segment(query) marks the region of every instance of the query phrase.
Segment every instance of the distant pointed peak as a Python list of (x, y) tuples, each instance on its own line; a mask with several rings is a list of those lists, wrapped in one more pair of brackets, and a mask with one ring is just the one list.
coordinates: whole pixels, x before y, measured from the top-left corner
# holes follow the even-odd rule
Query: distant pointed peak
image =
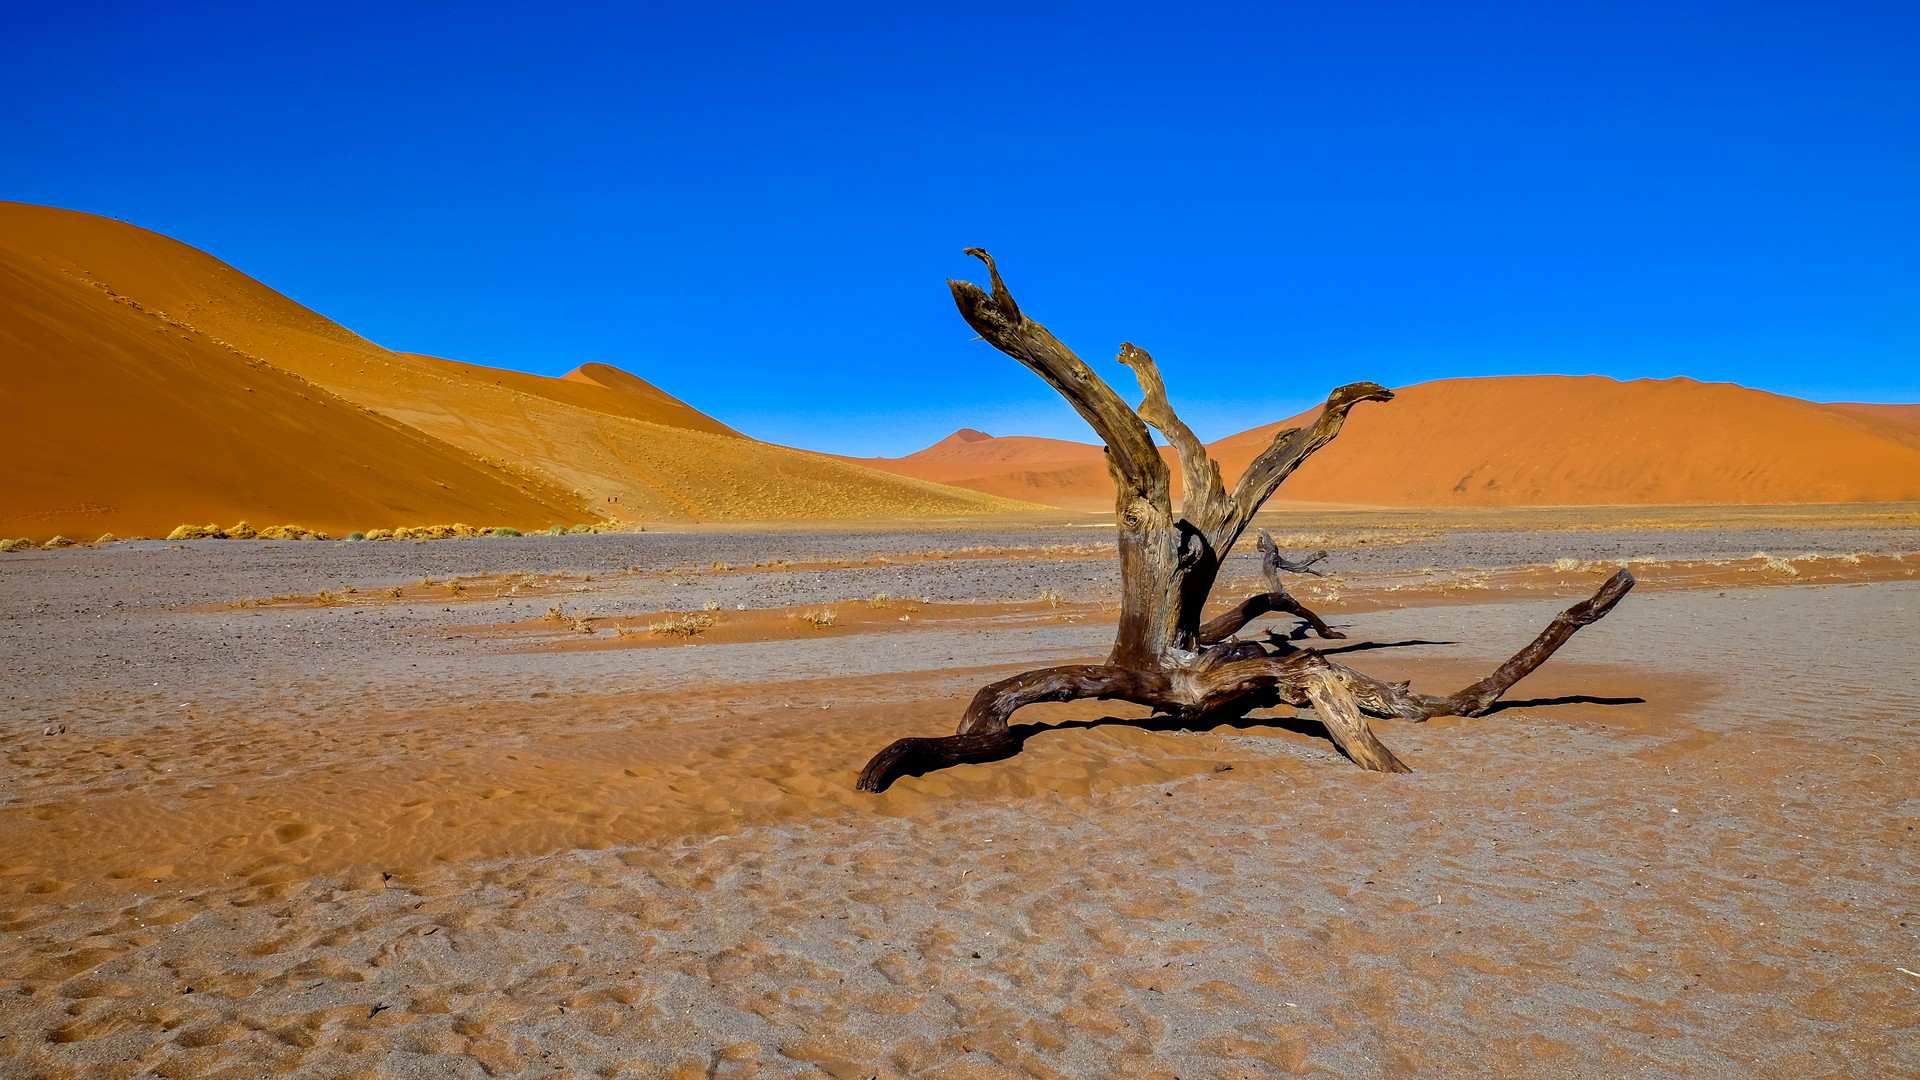
[(956, 443), (971, 443), (990, 440), (995, 437), (987, 433), (971, 428), (961, 428), (945, 439), (938, 445)]

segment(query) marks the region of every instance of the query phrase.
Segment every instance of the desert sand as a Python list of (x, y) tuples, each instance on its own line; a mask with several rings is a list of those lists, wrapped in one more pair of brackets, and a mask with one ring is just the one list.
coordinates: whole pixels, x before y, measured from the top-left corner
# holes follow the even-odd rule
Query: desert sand
[[(1289, 547), (1331, 549), (1330, 574), (1296, 589), (1348, 634), (1341, 660), (1441, 691), (1477, 677), (1623, 560), (1645, 583), (1483, 719), (1380, 726), (1413, 775), (1365, 774), (1341, 758), (1312, 720), (1284, 709), (1204, 732), (1162, 728), (1122, 705), (1040, 706), (1018, 756), (902, 780), (881, 797), (853, 791), (856, 769), (892, 737), (946, 732), (979, 684), (1028, 666), (1100, 656), (1112, 634), (1112, 534), (1079, 527), (686, 531), (403, 544), (147, 542), (0, 555), (0, 650), (9, 667), (0, 809), (0, 1074), (27, 1076), (1276, 1076), (1879, 1076), (1920, 1070), (1919, 821), (1908, 781), (1920, 764), (1920, 518), (1910, 506), (1837, 514), (1681, 511), (1581, 518), (1527, 511), (1482, 529), (1441, 514), (1271, 516)], [(644, 629), (672, 615), (715, 619), (693, 636)], [(1253, 561), (1236, 554), (1222, 596), (1252, 585)]]
[[(1307, 462), (1284, 486), (1280, 497), (1295, 505), (1390, 507), (1455, 507), (1780, 504), (1896, 501), (1920, 498), (1920, 405), (1824, 405), (1727, 384), (1678, 379), (1621, 382), (1603, 377), (1520, 376), (1443, 380), (1396, 389), (1395, 401), (1355, 409), (1338, 439)], [(898, 459), (858, 459), (875, 468), (1050, 505), (1089, 510), (1111, 501), (1111, 487), (1098, 446), (963, 431), (926, 450)], [(1226, 477), (1237, 478), (1278, 431), (1310, 423), (1315, 410), (1210, 443)]]
[(1877, 416), (1887, 417), (1920, 423), (1920, 404), (1859, 403), (1853, 402), (1833, 403), (1835, 407)]
[(335, 532), (454, 522), (534, 528), (559, 523), (959, 516), (1018, 511), (1019, 503), (908, 479), (748, 438), (627, 372), (597, 363), (553, 379), (388, 351), (190, 246), (109, 218), (17, 203), (0, 203), (0, 410), (13, 434), (14, 466), (0, 473), (0, 536), (163, 535), (181, 523), (297, 523)]

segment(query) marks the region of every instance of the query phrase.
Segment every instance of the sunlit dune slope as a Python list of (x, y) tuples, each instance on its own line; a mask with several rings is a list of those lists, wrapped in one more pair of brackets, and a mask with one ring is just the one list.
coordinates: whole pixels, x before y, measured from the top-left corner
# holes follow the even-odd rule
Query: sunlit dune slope
[[(1399, 389), (1393, 402), (1356, 407), (1340, 437), (1301, 468), (1278, 495), (1285, 502), (1404, 507), (1475, 507), (1555, 505), (1770, 504), (1920, 500), (1920, 424), (1901, 419), (1900, 406), (1823, 405), (1732, 385), (1678, 379), (1620, 382), (1602, 377), (1527, 376), (1436, 381)], [(1112, 495), (1097, 446), (1050, 440), (971, 437), (966, 431), (915, 455), (868, 464), (1079, 509), (1110, 503)], [(1311, 412), (1220, 440), (1209, 446), (1231, 483), (1280, 429), (1310, 423)], [(1025, 444), (1045, 444), (1045, 471), (1023, 458)], [(1032, 480), (1036, 472), (1055, 482), (1045, 488)]]
[[(1603, 377), (1528, 376), (1437, 381), (1400, 389), (1391, 403), (1356, 407), (1340, 437), (1300, 469), (1282, 491), (1287, 499), (1420, 507), (1557, 505), (1834, 503), (1920, 499), (1920, 425), (1727, 384), (1683, 379), (1618, 381)], [(1275, 429), (1306, 423), (1311, 414), (1223, 439), (1211, 448), (1228, 472), (1244, 467), (1270, 440)]]
[(596, 513), (629, 521), (948, 516), (1032, 509), (989, 496), (881, 473), (829, 457), (752, 441), (635, 376), (606, 365), (590, 364), (556, 379), (387, 350), (312, 312), (212, 257), (177, 241), (109, 219), (41, 207), (0, 203), (0, 240), (24, 258), (42, 260), (83, 282), (97, 283), (190, 329), (439, 440), (483, 467), (553, 490), (574, 507), (560, 518), (572, 522)]
[(6, 431), (5, 465), (0, 468), (0, 535), (44, 538), (57, 533), (88, 541), (109, 530), (120, 535), (164, 535), (179, 523), (297, 524), (333, 532), (433, 522), (529, 525), (577, 519), (583, 508), (566, 492), (500, 472), (437, 440), (359, 407), (305, 380), (228, 348), (212, 338), (45, 259), (17, 251), (14, 235), (0, 227), (0, 412)]
[(1920, 404), (1863, 403), (1847, 402), (1833, 403), (1833, 407), (1881, 417), (1902, 420), (1914, 423), (1920, 423)]
[(1111, 505), (1113, 493), (1101, 447), (1068, 441), (1022, 436), (994, 437), (973, 429), (961, 429), (941, 442), (904, 458), (848, 458), (844, 460), (902, 475), (1025, 501), (1081, 509), (1105, 509)]

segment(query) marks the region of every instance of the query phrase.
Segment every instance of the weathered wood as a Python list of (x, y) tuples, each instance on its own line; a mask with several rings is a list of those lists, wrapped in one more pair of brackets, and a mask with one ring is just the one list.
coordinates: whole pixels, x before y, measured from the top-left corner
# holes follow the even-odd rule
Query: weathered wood
[(1304, 560), (1289, 560), (1284, 557), (1270, 535), (1264, 529), (1259, 533), (1258, 548), (1262, 555), (1262, 568), (1268, 591), (1248, 597), (1238, 605), (1200, 627), (1197, 637), (1200, 644), (1207, 645), (1224, 641), (1255, 619), (1271, 611), (1281, 611), (1305, 620), (1322, 639), (1344, 639), (1346, 635), (1333, 630), (1315, 613), (1298, 602), (1282, 585), (1281, 573), (1286, 572), (1319, 574), (1312, 567), (1327, 556), (1326, 550)]
[(1015, 712), (1029, 704), (1091, 699), (1120, 699), (1153, 706), (1167, 697), (1170, 690), (1165, 676), (1121, 667), (1097, 665), (1070, 665), (1027, 672), (989, 685), (977, 692), (954, 736), (898, 739), (869, 762), (856, 784), (860, 790), (883, 791), (901, 774), (957, 764), (993, 760), (1004, 755), (1009, 745), (1008, 720)]
[(1565, 610), (1529, 644), (1486, 678), (1454, 694), (1448, 700), (1448, 714), (1471, 717), (1483, 715), (1514, 684), (1537, 668), (1564, 644), (1577, 630), (1603, 618), (1637, 583), (1630, 572), (1623, 568), (1605, 582), (1594, 596)]
[(1372, 733), (1348, 682), (1337, 672), (1329, 668), (1313, 668), (1303, 673), (1304, 690), (1332, 739), (1357, 764), (1370, 771), (1404, 773), (1412, 771)]
[[(1289, 561), (1264, 531), (1259, 537), (1267, 589), (1203, 625), (1199, 618), (1228, 554), (1262, 505), (1303, 462), (1338, 435), (1350, 410), (1362, 402), (1392, 400), (1392, 392), (1371, 382), (1335, 389), (1310, 426), (1279, 432), (1228, 492), (1216, 460), (1174, 410), (1155, 360), (1130, 342), (1122, 346), (1118, 360), (1133, 370), (1144, 394), (1136, 412), (1080, 358), (1020, 309), (985, 250), (966, 249), (990, 270), (990, 291), (962, 281), (948, 282), (961, 314), (982, 338), (1034, 371), (1074, 407), (1103, 441), (1115, 486), (1122, 606), (1113, 649), (1104, 665), (1070, 665), (1027, 672), (981, 688), (952, 736), (898, 739), (869, 762), (857, 782), (862, 790), (883, 791), (899, 776), (961, 763), (998, 760), (1021, 746), (1010, 719), (1028, 704), (1082, 700), (1126, 700), (1151, 707), (1174, 723), (1207, 724), (1257, 708), (1285, 704), (1314, 710), (1335, 743), (1358, 765), (1379, 772), (1408, 772), (1407, 766), (1372, 732), (1367, 716), (1420, 721), (1443, 715), (1482, 716), (1519, 680), (1543, 663), (1580, 628), (1604, 616), (1634, 584), (1623, 569), (1592, 597), (1566, 610), (1530, 644), (1486, 678), (1448, 697), (1415, 694), (1406, 683), (1385, 683), (1316, 653), (1228, 639), (1269, 610), (1304, 618), (1323, 639), (1343, 637), (1285, 591), (1281, 573), (1308, 573), (1325, 554)], [(1153, 441), (1148, 425), (1164, 434), (1181, 464), (1184, 494), (1179, 513), (1172, 508), (1170, 468)]]
[(1224, 641), (1254, 620), (1270, 612), (1277, 611), (1293, 615), (1307, 622), (1321, 639), (1344, 639), (1346, 635), (1329, 627), (1320, 616), (1301, 604), (1284, 589), (1249, 596), (1238, 605), (1200, 627), (1196, 638), (1201, 645), (1208, 645)]

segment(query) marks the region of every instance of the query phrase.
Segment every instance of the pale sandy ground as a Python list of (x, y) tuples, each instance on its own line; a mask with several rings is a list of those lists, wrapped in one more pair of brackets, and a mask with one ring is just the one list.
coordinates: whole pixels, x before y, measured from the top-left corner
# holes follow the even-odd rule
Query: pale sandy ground
[[(0, 556), (0, 669), (6, 677), (0, 822), (0, 1076), (1269, 1076), (1911, 1076), (1920, 1064), (1919, 946), (1920, 537), (1910, 527), (1438, 532), (1335, 551), (1344, 661), (1433, 690), (1454, 690), (1526, 640), (1598, 572), (1501, 567), (1636, 557), (1647, 585), (1577, 638), (1490, 718), (1379, 727), (1416, 772), (1394, 778), (1358, 772), (1291, 710), (1208, 732), (1152, 730), (1132, 707), (1052, 706), (1018, 758), (903, 780), (882, 797), (850, 790), (859, 764), (894, 736), (946, 732), (977, 685), (1025, 666), (1099, 656), (1107, 642), (1112, 567), (1095, 532), (654, 535), (388, 545), (157, 544)], [(722, 623), (686, 644), (613, 634), (612, 622), (713, 604)], [(344, 589), (344, 603), (235, 607), (234, 600)], [(603, 617), (595, 635), (536, 618), (555, 603)], [(908, 558), (908, 552), (986, 546), (1029, 550), (1006, 557)], [(861, 615), (815, 633), (789, 614), (828, 606)], [(1753, 551), (1830, 556), (1770, 568)], [(791, 626), (728, 644), (724, 630)]]

